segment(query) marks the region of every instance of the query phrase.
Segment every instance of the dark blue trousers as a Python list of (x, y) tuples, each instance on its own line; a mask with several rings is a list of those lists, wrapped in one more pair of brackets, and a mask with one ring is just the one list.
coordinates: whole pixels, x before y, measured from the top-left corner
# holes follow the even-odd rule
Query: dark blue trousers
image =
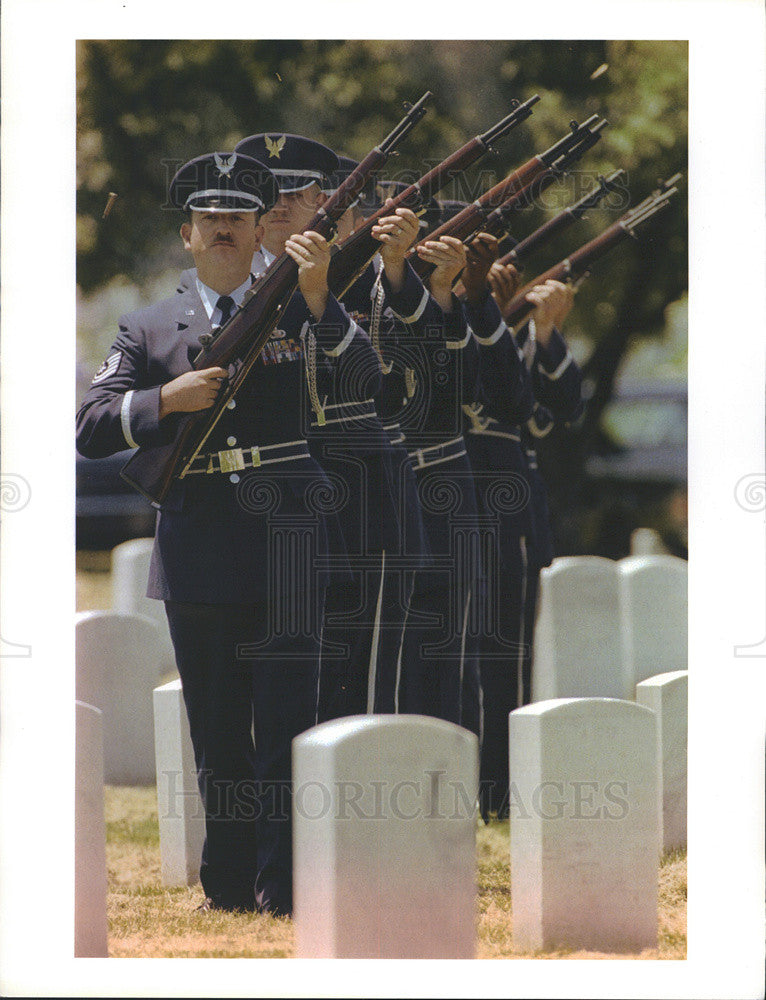
[(431, 558), (429, 567), (417, 571), (403, 640), (399, 686), (399, 709), (402, 713), (430, 715), (479, 730), (479, 688), (476, 676), (473, 684), (465, 683), (472, 702), (463, 707), (464, 674), (476, 671), (476, 637), (469, 630), (471, 601), (476, 595), (481, 573), (477, 511), (471, 467), (464, 452), (444, 459), (438, 458), (415, 470)]
[[(303, 634), (273, 625), (266, 605), (207, 605), (167, 601), (165, 605), (189, 721), (200, 792), (206, 815), (206, 837), (199, 876), (206, 895), (222, 908), (290, 914), (292, 910), (291, 773), (291, 739), (315, 724), (319, 643), (318, 628), (307, 628)], [(316, 619), (322, 607), (312, 610), (305, 620)]]
[(382, 579), (382, 555), (371, 556), (369, 561), (374, 564), (363, 570), (356, 569), (348, 578), (332, 578), (327, 590), (322, 631), (322, 645), (317, 717), (319, 723), (346, 716), (367, 713), (369, 684), (373, 681), (378, 655), (376, 619), (379, 613)]
[(378, 567), (356, 572), (350, 580), (333, 579), (328, 587), (322, 633), (322, 647), (317, 718), (318, 723), (346, 716), (369, 713), (395, 713), (400, 652), (414, 576), (411, 570), (388, 566), (388, 553), (382, 553)]

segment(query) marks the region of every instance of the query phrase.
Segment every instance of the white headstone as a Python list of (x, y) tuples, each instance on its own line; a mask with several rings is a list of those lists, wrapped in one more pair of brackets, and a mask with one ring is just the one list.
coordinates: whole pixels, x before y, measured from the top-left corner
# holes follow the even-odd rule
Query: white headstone
[(510, 713), (510, 812), (512, 912), (514, 943), (521, 950), (549, 950), (561, 947), (610, 952), (636, 951), (657, 946), (658, 873), (660, 846), (659, 769), (656, 740), (656, 718), (653, 712), (632, 702), (599, 698), (555, 700), (527, 706)]
[(75, 784), (75, 957), (104, 957), (108, 956), (107, 941), (107, 884), (102, 733), (102, 713), (94, 706), (75, 701), (76, 762)]
[(654, 711), (658, 719), (658, 736), (662, 783), (662, 794), (663, 850), (667, 851), (686, 846), (687, 834), (688, 671), (673, 671), (649, 678), (636, 685), (636, 701)]
[(153, 694), (158, 807), (162, 881), (167, 886), (190, 885), (198, 881), (201, 855), (205, 834), (205, 813), (197, 785), (195, 762), (180, 680), (175, 680), (155, 689)]
[(473, 958), (475, 953), (475, 807), (478, 788), (478, 740), (471, 732), (446, 721), (415, 715), (372, 715), (351, 717), (319, 725), (293, 740), (294, 902), (296, 957), (369, 958)]
[(163, 602), (148, 598), (146, 593), (150, 562), (154, 541), (151, 537), (128, 540), (112, 549), (112, 581), (113, 607), (115, 611), (131, 614), (139, 614), (149, 618), (157, 623), (160, 635), (163, 674), (176, 673), (176, 667), (173, 649)]
[(630, 556), (618, 562), (620, 597), (625, 667), (634, 684), (661, 673), (687, 669), (688, 565), (686, 561), (670, 555)]
[(594, 556), (556, 558), (550, 567), (543, 569), (540, 576), (539, 616), (535, 627), (532, 690), (533, 702), (566, 697), (591, 697), (634, 698), (634, 683), (625, 673), (620, 625), (617, 564), (611, 560)]
[(630, 544), (630, 553), (637, 556), (667, 554), (668, 551), (663, 542), (660, 535), (655, 529), (642, 527), (636, 529), (631, 533)]
[(76, 620), (76, 697), (97, 707), (103, 712), (104, 756), (104, 774), (106, 783), (132, 785), (153, 784), (155, 780), (154, 735), (152, 692), (161, 679), (158, 628), (154, 622), (141, 616), (100, 611), (78, 613)]

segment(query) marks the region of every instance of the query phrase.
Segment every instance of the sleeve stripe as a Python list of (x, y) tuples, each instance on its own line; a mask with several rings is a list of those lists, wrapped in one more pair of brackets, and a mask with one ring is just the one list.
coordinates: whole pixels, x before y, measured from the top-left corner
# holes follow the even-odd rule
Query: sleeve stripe
[(486, 338), (480, 337), (473, 331), (472, 331), (475, 338), (478, 343), (485, 346), (489, 346), (495, 344), (500, 338), (507, 327), (505, 323), (501, 322), (497, 329), (491, 336)]
[(323, 349), (326, 355), (332, 357), (337, 357), (344, 352), (351, 343), (359, 328), (355, 322), (351, 319), (348, 331), (344, 337), (336, 347), (332, 349)]
[(130, 425), (130, 405), (133, 394), (133, 390), (129, 390), (124, 395), (121, 407), (120, 416), (123, 434), (127, 443), (130, 448), (138, 448), (139, 446), (132, 436)]
[(574, 360), (571, 353), (568, 349), (564, 358), (554, 372), (549, 372), (542, 366), (540, 366), (540, 370), (543, 375), (552, 381), (558, 380)]
[(417, 321), (422, 315), (426, 307), (429, 298), (429, 294), (428, 290), (424, 289), (420, 302), (414, 313), (410, 316), (403, 316), (394, 310), (394, 314), (403, 322), (412, 324)]

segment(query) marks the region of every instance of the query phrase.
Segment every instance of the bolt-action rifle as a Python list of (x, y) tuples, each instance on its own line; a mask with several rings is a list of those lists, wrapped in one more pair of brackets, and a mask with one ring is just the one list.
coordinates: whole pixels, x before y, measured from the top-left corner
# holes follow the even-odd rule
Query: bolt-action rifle
[[(533, 157), (503, 180), (488, 190), (475, 201), (424, 238), (418, 245), (431, 240), (437, 240), (445, 234), (464, 241), (479, 230), (494, 211), (525, 189), (558, 161), (580, 146), (583, 152), (597, 141), (599, 132), (607, 123), (603, 120), (597, 124), (599, 115), (595, 114), (580, 125), (575, 121), (570, 122), (570, 132), (547, 150)], [(433, 272), (433, 265), (419, 258), (414, 247), (408, 260), (421, 279)], [(551, 181), (558, 175), (553, 174)]]
[[(212, 408), (190, 413), (174, 414), (166, 419), (175, 423), (172, 440), (167, 444), (140, 447), (121, 471), (121, 477), (157, 506), (163, 502), (175, 480), (184, 476), (216, 425), (227, 405), (241, 386), (277, 324), (280, 316), (298, 286), (298, 265), (284, 252), (272, 264), (267, 273), (246, 295), (242, 305), (221, 329), (212, 341), (205, 340), (202, 350), (193, 362), (193, 371), (218, 366), (229, 370), (228, 378), (224, 381)], [(328, 239), (334, 234), (336, 222), (352, 203), (368, 178), (382, 167), (394, 150), (426, 112), (425, 104), (432, 95), (428, 92), (413, 106), (383, 142), (376, 146), (321, 207), (304, 231), (313, 230)]]
[[(545, 243), (564, 232), (571, 225), (584, 217), (587, 211), (598, 206), (607, 195), (623, 188), (626, 175), (624, 170), (618, 169), (607, 177), (599, 176), (597, 186), (576, 202), (564, 209), (526, 237), (515, 243), (512, 250), (499, 259), (500, 264), (512, 264), (520, 272), (529, 257)], [(679, 173), (674, 180), (681, 179)]]
[[(494, 209), (478, 227), (482, 231), (495, 236), (513, 239), (510, 229), (514, 223), (518, 212), (535, 203), (546, 189), (565, 175), (572, 165), (578, 161), (599, 140), (602, 128), (608, 123), (603, 120), (594, 126), (593, 130), (586, 134), (582, 140), (563, 155), (522, 190)], [(478, 231), (465, 241), (468, 245), (478, 235)]]
[[(535, 307), (526, 300), (527, 293), (536, 285), (551, 279), (563, 282), (579, 283), (586, 275), (594, 264), (625, 239), (638, 237), (637, 232), (652, 218), (668, 206), (672, 197), (679, 189), (675, 186), (668, 186), (671, 181), (666, 181), (661, 187), (621, 217), (598, 236), (583, 245), (558, 264), (538, 276), (518, 292), (503, 312), (505, 322), (511, 327), (518, 326)], [(681, 175), (676, 175), (670, 180), (676, 180)]]
[[(483, 158), (492, 149), (492, 144), (523, 122), (532, 114), (532, 108), (540, 99), (539, 95), (534, 95), (522, 104), (515, 100), (509, 114), (485, 132), (476, 136), (404, 190), (389, 204), (382, 207), (367, 220), (334, 250), (328, 273), (328, 284), (331, 292), (340, 298), (362, 273), (381, 247), (380, 242), (371, 235), (371, 230), (380, 218), (393, 214), (397, 208), (408, 208), (416, 212), (422, 210), (426, 203), (453, 178)], [(526, 177), (528, 164), (519, 169)]]

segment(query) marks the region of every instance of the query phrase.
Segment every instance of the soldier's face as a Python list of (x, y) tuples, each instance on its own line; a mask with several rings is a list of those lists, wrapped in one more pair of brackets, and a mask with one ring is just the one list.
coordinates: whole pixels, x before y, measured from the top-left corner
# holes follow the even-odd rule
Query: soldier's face
[(186, 223), (180, 228), (186, 249), (192, 252), (197, 267), (222, 267), (227, 270), (246, 267), (248, 272), (253, 254), (258, 247), (261, 232), (256, 213), (192, 211), (191, 223)]
[(273, 253), (281, 253), (285, 242), (290, 236), (303, 232), (306, 228), (325, 198), (318, 185), (314, 183), (304, 190), (292, 192), (282, 192), (273, 208), (262, 216), (263, 234), (263, 244)]

